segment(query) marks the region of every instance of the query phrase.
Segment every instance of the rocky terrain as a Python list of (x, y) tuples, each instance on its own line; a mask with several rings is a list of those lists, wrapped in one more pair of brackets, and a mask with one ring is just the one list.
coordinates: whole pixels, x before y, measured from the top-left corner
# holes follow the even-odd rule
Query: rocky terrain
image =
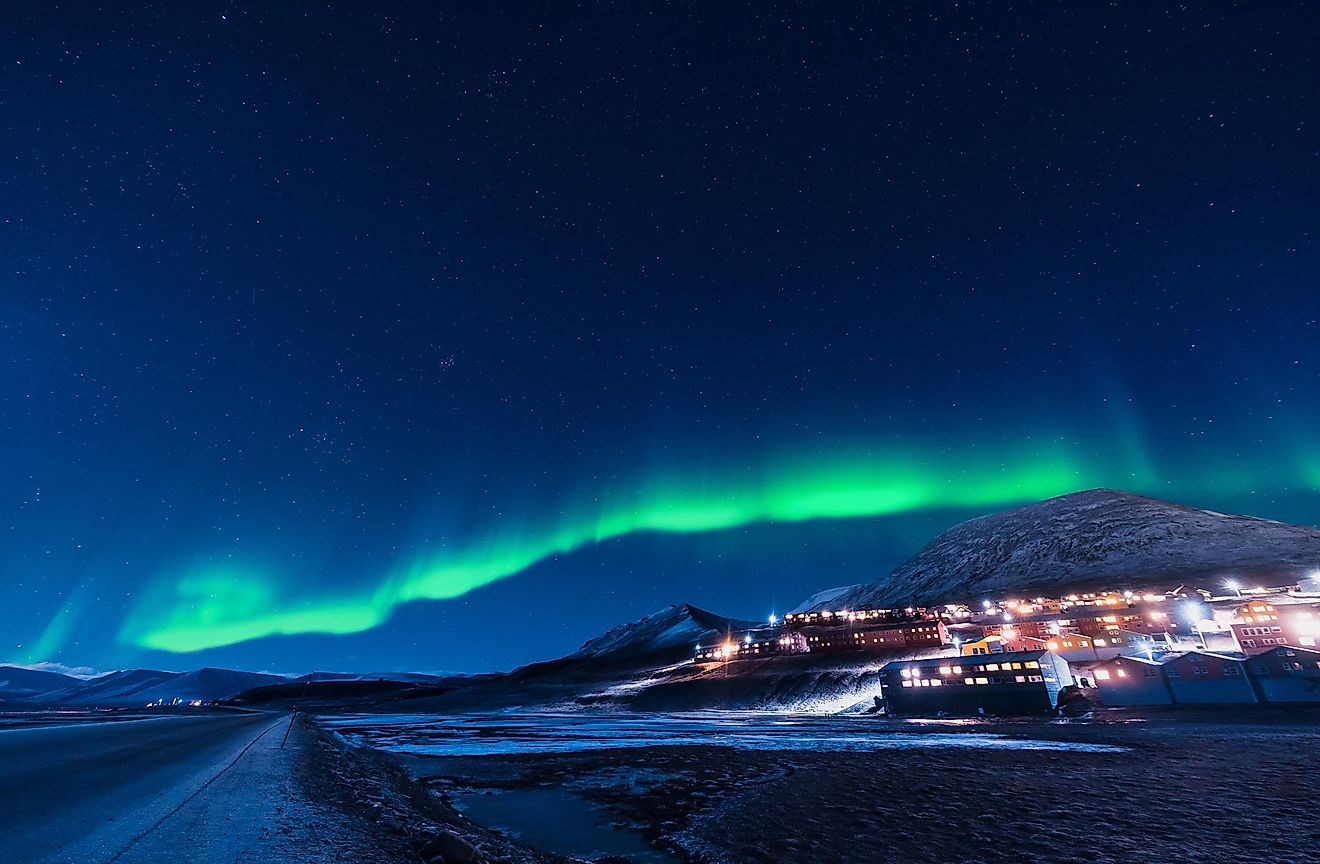
[(963, 522), (938, 535), (918, 554), (886, 576), (866, 584), (825, 591), (808, 600), (798, 611), (822, 608), (888, 608), (956, 602), (973, 603), (987, 598), (1186, 583), (1221, 589), (1225, 580), (1298, 581), (1320, 568), (1320, 529), (1245, 516), (1223, 514), (1113, 490), (1099, 489), (1070, 494)]

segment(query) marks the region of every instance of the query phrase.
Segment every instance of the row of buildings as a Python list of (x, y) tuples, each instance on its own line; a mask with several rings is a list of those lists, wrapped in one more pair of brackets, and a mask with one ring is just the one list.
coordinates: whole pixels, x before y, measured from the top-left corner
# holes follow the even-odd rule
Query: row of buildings
[[(972, 715), (1007, 715), (1049, 713), (1067, 701), (1067, 689), (1110, 706), (1255, 704), (1260, 703), (1320, 703), (1320, 650), (1278, 646), (1248, 658), (1195, 651), (1170, 656), (1160, 661), (1122, 656), (1103, 661), (1082, 672), (1049, 650), (1013, 652), (996, 656), (976, 655), (892, 661), (881, 669), (882, 698), (889, 713), (902, 716)], [(1085, 693), (1092, 681), (1094, 693)]]
[(986, 602), (980, 607), (955, 606), (893, 610), (818, 610), (790, 614), (761, 627), (729, 634), (697, 648), (695, 659), (701, 662), (759, 658), (787, 654), (860, 650), (878, 655), (911, 654), (950, 647), (971, 656), (1047, 649), (1073, 663), (1090, 663), (1124, 655), (1155, 657), (1166, 653), (1196, 650), (1252, 656), (1282, 645), (1315, 649), (1320, 638), (1320, 592), (1303, 592), (1298, 585), (1219, 596), (1181, 586), (1164, 593), (1105, 592), (1021, 601)]
[(1240, 590), (1222, 596), (1181, 586), (1163, 593), (1104, 592), (931, 609), (873, 610), (815, 610), (798, 613), (697, 646), (696, 662), (763, 659), (790, 654), (846, 652), (894, 660), (884, 667), (884, 699), (894, 713), (911, 713), (914, 706), (925, 705), (918, 713), (1027, 713), (1054, 708), (1065, 687), (1081, 692), (1088, 701), (1117, 706), (1320, 701), (1320, 594), (1295, 586)]

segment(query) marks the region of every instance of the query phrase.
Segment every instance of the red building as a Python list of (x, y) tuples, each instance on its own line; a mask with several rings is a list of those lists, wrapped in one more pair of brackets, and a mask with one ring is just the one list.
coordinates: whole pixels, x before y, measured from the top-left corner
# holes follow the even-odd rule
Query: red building
[(1240, 649), (1249, 656), (1265, 653), (1281, 646), (1316, 648), (1320, 632), (1320, 608), (1311, 604), (1277, 604), (1261, 599), (1254, 599), (1233, 609), (1233, 620), (1230, 626)]
[(805, 627), (800, 630), (811, 652), (861, 649), (877, 652), (913, 651), (940, 647), (949, 641), (949, 635), (942, 621), (930, 619), (893, 624), (871, 624), (859, 626)]
[(1261, 701), (1246, 672), (1244, 659), (1207, 652), (1193, 651), (1169, 659), (1161, 664), (1170, 690), (1176, 703), (1183, 704), (1254, 703)]

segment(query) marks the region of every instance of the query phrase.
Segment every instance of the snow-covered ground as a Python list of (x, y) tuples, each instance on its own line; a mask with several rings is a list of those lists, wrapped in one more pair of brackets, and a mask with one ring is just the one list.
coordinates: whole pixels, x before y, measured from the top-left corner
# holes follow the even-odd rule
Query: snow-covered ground
[(938, 725), (894, 727), (872, 718), (848, 718), (754, 712), (709, 712), (634, 715), (545, 712), (454, 715), (346, 715), (322, 719), (322, 723), (351, 745), (414, 755), (451, 756), (504, 756), (522, 754), (572, 753), (612, 749), (666, 746), (714, 746), (763, 751), (803, 750), (821, 752), (938, 748), (1117, 752), (1123, 749), (1107, 745), (1018, 738), (990, 732), (942, 731)]
[(38, 726), (0, 730), (0, 808), (4, 829), (0, 834), (0, 861), (4, 864), (65, 864), (112, 861), (122, 864), (156, 864), (165, 860), (200, 863), (281, 861), (290, 864), (325, 864), (348, 860), (372, 864), (392, 862), (337, 812), (305, 790), (298, 768), (309, 742), (298, 727), (285, 743), (288, 718), (270, 714), (167, 716), (120, 722)]

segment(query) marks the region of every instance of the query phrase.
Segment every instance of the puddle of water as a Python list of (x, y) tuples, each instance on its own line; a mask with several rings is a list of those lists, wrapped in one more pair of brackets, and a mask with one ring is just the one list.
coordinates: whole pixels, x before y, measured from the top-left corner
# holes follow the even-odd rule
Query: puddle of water
[(562, 789), (536, 788), (532, 789), (482, 791), (454, 791), (450, 796), (455, 807), (472, 821), (501, 831), (531, 846), (557, 854), (592, 859), (608, 856), (616, 856), (638, 864), (681, 864), (680, 859), (648, 845), (636, 832), (610, 824), (606, 811), (582, 798)]

